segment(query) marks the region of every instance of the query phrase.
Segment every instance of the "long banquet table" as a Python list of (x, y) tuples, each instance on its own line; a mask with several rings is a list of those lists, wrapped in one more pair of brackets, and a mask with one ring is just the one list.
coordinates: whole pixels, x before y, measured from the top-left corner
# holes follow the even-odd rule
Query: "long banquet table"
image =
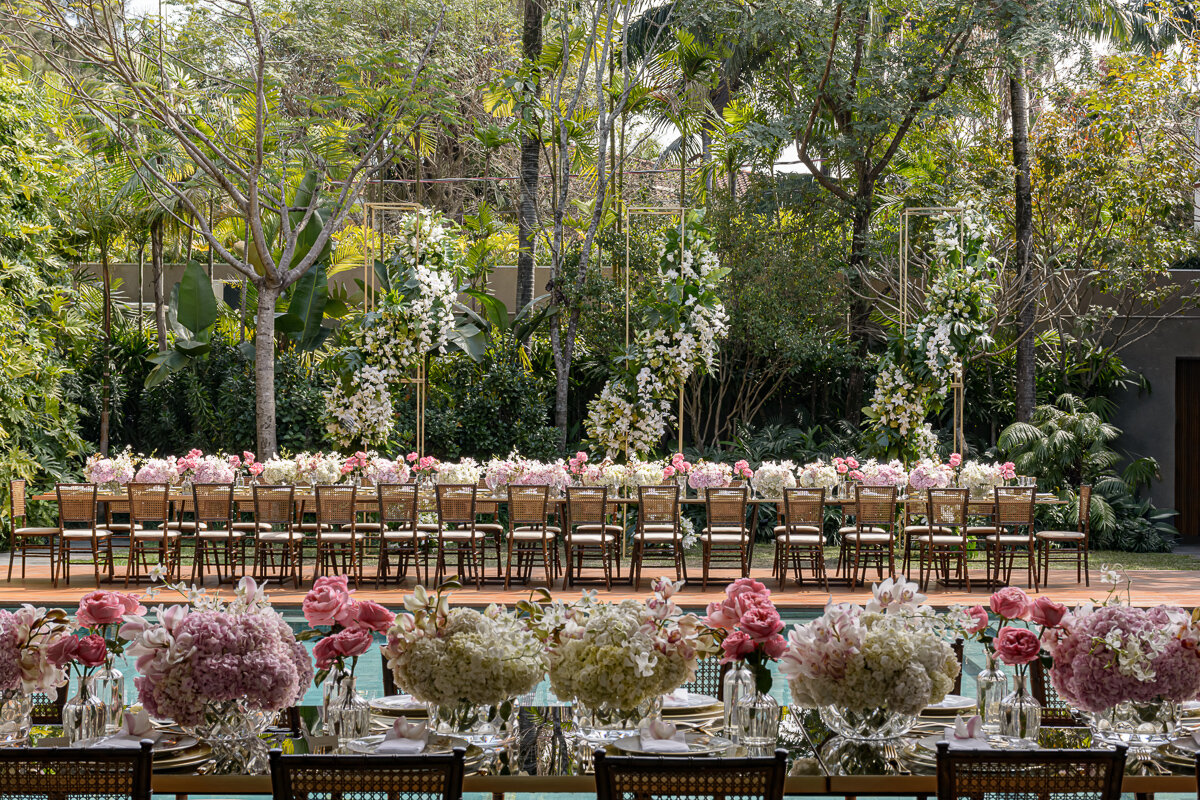
[[(464, 791), (489, 793), (498, 798), (510, 792), (595, 794), (594, 777), (589, 770), (591, 748), (575, 742), (568, 706), (521, 708), (515, 736), (507, 747), (486, 754), (473, 746), (468, 753), (468, 772), (464, 780)], [(817, 756), (819, 752), (830, 754), (829, 733), (815, 711), (799, 710), (794, 714), (784, 709), (778, 745), (788, 752), (789, 772), (784, 791), (791, 795), (867, 795), (934, 796), (937, 786), (933, 753), (916, 747), (900, 748), (901, 758), (893, 765), (885, 765), (868, 755), (860, 764), (834, 768)], [(155, 770), (151, 784), (155, 794), (247, 796), (271, 794), (270, 776), (210, 775), (191, 770), (172, 772)], [(1122, 791), (1141, 795), (1164, 792), (1196, 792), (1195, 768), (1181, 759), (1141, 760), (1129, 758)], [(1087, 728), (1043, 728), (1041, 742), (1046, 747), (1081, 748), (1091, 744)], [(271, 744), (288, 752), (309, 753), (305, 740), (278, 734)], [(909, 741), (913, 743), (953, 718), (922, 718)], [(758, 755), (740, 748), (730, 755)], [(34, 732), (55, 733), (54, 729), (40, 728)], [(306, 719), (317, 709), (305, 708)]]

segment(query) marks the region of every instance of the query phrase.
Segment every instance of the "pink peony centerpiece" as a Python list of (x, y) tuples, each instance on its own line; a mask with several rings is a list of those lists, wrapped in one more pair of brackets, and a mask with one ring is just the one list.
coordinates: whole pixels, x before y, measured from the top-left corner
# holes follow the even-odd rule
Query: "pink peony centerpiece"
[(698, 461), (688, 474), (688, 485), (692, 488), (702, 492), (708, 488), (723, 488), (729, 486), (733, 478), (733, 471), (729, 465), (715, 462)]
[(169, 458), (151, 458), (146, 460), (136, 473), (134, 481), (138, 483), (164, 483), (172, 485), (178, 482), (179, 476), (176, 459), (168, 457)]
[(772, 679), (768, 664), (780, 658), (788, 645), (782, 634), (784, 625), (770, 597), (770, 591), (764, 584), (749, 578), (741, 578), (726, 587), (726, 598), (722, 601), (710, 603), (703, 621), (714, 633), (720, 642), (723, 653), (722, 663), (744, 662), (753, 673), (757, 691), (765, 694), (771, 690)]
[[(359, 657), (369, 651), (374, 644), (373, 633), (387, 633), (394, 621), (394, 614), (374, 601), (357, 601), (352, 598), (353, 591), (348, 589), (347, 576), (323, 576), (318, 578), (303, 600), (302, 611), (311, 628), (297, 636), (302, 640), (317, 640), (312, 653), (317, 667), (316, 684), (321, 684), (330, 673), (353, 675)], [(346, 668), (346, 659), (350, 659), (350, 667)]]

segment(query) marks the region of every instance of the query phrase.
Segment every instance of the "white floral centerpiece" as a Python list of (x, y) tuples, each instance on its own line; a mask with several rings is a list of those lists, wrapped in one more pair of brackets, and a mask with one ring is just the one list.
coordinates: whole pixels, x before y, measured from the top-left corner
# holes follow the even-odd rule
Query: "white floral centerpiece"
[(838, 471), (835, 464), (824, 461), (813, 461), (802, 466), (799, 471), (798, 483), (801, 488), (820, 488), (831, 489), (839, 484), (844, 478)]
[(627, 485), (627, 471), (625, 466), (606, 459), (599, 464), (584, 465), (579, 475), (581, 484), (587, 486), (604, 486), (617, 493)]
[(795, 705), (819, 709), (823, 720), (836, 732), (848, 738), (867, 740), (888, 740), (905, 734), (923, 709), (944, 699), (960, 669), (948, 640), (952, 621), (921, 604), (925, 597), (901, 576), (873, 586), (873, 599), (865, 607), (848, 603), (828, 605), (822, 617), (791, 629), (788, 648), (780, 660), (780, 672), (787, 677)]
[(661, 578), (654, 583), (653, 596), (647, 601), (626, 600), (620, 603), (600, 603), (587, 593), (571, 605), (556, 603), (543, 607), (529, 603), (534, 631), (545, 641), (551, 687), (557, 697), (577, 703), (577, 717), (588, 738), (609, 739), (612, 731), (627, 731), (653, 711), (653, 703), (694, 678), (698, 657), (717, 651), (716, 639), (695, 614), (684, 614), (671, 599), (681, 585)]
[(994, 462), (990, 463), (972, 460), (965, 462), (958, 470), (958, 481), (959, 485), (970, 490), (972, 497), (991, 497), (994, 487), (1005, 485), (1006, 481), (1015, 478), (1015, 466), (1010, 462), (1004, 463)]
[(461, 585), (449, 581), (431, 595), (419, 586), (404, 601), (406, 611), (398, 614), (383, 652), (399, 687), (430, 707), (430, 717), (441, 729), (461, 733), (489, 735), (516, 717), (513, 712), (514, 700), (536, 688), (546, 671), (542, 645), (521, 619), (501, 606), (492, 605), (482, 612), (469, 608), (449, 608), (450, 592)]
[(758, 495), (765, 498), (782, 498), (785, 489), (797, 487), (796, 466), (792, 461), (782, 461), (780, 462), (763, 462), (754, 473), (751, 484)]
[(274, 457), (263, 462), (260, 477), (263, 483), (270, 485), (291, 485), (296, 483), (298, 474), (297, 464), (295, 459)]
[(438, 484), (447, 485), (476, 485), (483, 471), (482, 467), (473, 458), (467, 457), (457, 462), (439, 462), (436, 467), (436, 479)]
[(663, 483), (664, 477), (665, 462), (659, 461), (644, 461), (637, 459), (631, 459), (626, 468), (630, 487), (649, 486), (659, 485)]
[(342, 467), (344, 462), (339, 454), (327, 454), (319, 453), (301, 453), (295, 457), (295, 479), (297, 483), (305, 483), (313, 485), (329, 485), (336, 484), (343, 479)]
[(483, 473), (485, 484), (493, 493), (501, 493), (522, 474), (525, 462), (519, 455), (514, 452), (504, 459), (491, 459), (483, 467)]

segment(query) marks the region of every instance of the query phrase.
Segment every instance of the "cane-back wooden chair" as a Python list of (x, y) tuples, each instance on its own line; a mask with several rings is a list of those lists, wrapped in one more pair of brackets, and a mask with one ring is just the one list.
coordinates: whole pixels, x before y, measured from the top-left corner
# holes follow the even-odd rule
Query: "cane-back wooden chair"
[(528, 583), (531, 579), (533, 565), (540, 555), (547, 586), (552, 587), (558, 573), (559, 566), (557, 538), (561, 532), (560, 528), (548, 524), (550, 485), (509, 485), (507, 489), (508, 495), (508, 513), (507, 560), (505, 572), (505, 590), (510, 587), (515, 562), (518, 579)]
[(803, 567), (807, 565), (811, 570), (814, 580), (822, 581), (826, 592), (829, 586), (824, 556), (825, 539), (823, 530), (824, 522), (825, 488), (786, 488), (784, 492), (781, 523), (774, 527), (775, 543), (774, 574), (779, 580), (780, 590), (785, 587), (789, 566), (793, 569), (794, 578), (798, 586), (803, 585)]
[(1041, 584), (1044, 589), (1049, 584), (1049, 573), (1052, 563), (1065, 563), (1074, 564), (1077, 574), (1076, 583), (1083, 582), (1090, 587), (1089, 566), (1090, 519), (1092, 487), (1088, 485), (1082, 485), (1079, 490), (1077, 512), (1077, 527), (1076, 531), (1062, 530), (1039, 530), (1035, 535), (1040, 553), (1041, 573)]
[(1111, 750), (1055, 749), (1015, 750), (951, 749), (948, 741), (937, 743), (938, 800), (1010, 800), (1054, 798), (1058, 800), (1120, 800), (1126, 752), (1124, 745)]
[(634, 756), (610, 756), (601, 748), (594, 755), (597, 793), (597, 800), (658, 800), (662, 798), (691, 798), (706, 797), (724, 800), (780, 800), (783, 794), (787, 768), (786, 751), (777, 749), (772, 757), (724, 758)]
[(0, 748), (0, 800), (136, 800), (150, 800), (152, 759), (150, 741), (143, 741), (138, 748), (74, 748), (68, 747)]
[(95, 576), (96, 586), (100, 587), (101, 542), (104, 546), (104, 559), (107, 564), (108, 579), (112, 582), (114, 575), (114, 560), (110, 530), (97, 525), (97, 513), (96, 506), (97, 488), (95, 484), (57, 484), (56, 489), (59, 513), (59, 552), (60, 560), (59, 571), (65, 582), (69, 586), (72, 549), (73, 542), (84, 542), (89, 544)]
[(382, 583), (387, 584), (393, 577), (391, 570), (393, 556), (397, 558), (395, 577), (398, 583), (405, 580), (410, 562), (418, 584), (422, 581), (421, 567), (424, 563), (426, 575), (428, 571), (427, 533), (418, 528), (418, 486), (414, 483), (400, 484), (380, 484), (377, 488), (378, 516), (381, 529), (378, 554), (376, 578), (376, 589)]
[(701, 535), (702, 553), (702, 588), (706, 589), (711, 567), (717, 565), (738, 565), (741, 577), (748, 577), (752, 556), (753, 541), (746, 517), (748, 490), (745, 486), (707, 487), (705, 493), (707, 519), (705, 529)]
[[(52, 586), (57, 587), (57, 565), (56, 556), (59, 539), (59, 528), (50, 526), (26, 526), (26, 480), (10, 480), (9, 485), (9, 540), (10, 544), (8, 573), (7, 580), (11, 582), (15, 555), (19, 552), (21, 559), (21, 579), (25, 579), (27, 553), (45, 553), (50, 561)], [(45, 543), (40, 545), (36, 541), (45, 539)]]
[(642, 570), (647, 558), (657, 557), (660, 565), (670, 564), (674, 568), (676, 581), (686, 581), (687, 577), (679, 495), (679, 486), (675, 484), (643, 485), (638, 487), (638, 519), (632, 539), (633, 549), (630, 567), (635, 588), (640, 590), (642, 583)]
[(272, 790), (273, 800), (460, 800), (462, 794), (465, 748), (455, 748), (449, 754), (391, 755), (285, 755), (278, 749), (270, 751)]

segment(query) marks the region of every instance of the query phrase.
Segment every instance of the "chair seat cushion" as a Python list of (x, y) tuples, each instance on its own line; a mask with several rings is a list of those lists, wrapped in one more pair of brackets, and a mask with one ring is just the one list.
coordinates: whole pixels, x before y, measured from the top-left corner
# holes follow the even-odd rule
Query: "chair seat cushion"
[(954, 535), (952, 529), (941, 526), (936, 526), (922, 525), (910, 525), (903, 528), (905, 534), (924, 535), (931, 533), (946, 535)]
[(734, 525), (733, 526), (723, 525), (718, 525), (707, 528), (707, 531), (714, 534), (725, 534), (744, 535), (748, 534), (748, 529)]
[[(383, 532), (382, 538), (389, 541), (412, 541), (414, 538), (414, 531), (410, 530), (388, 530)], [(424, 540), (428, 538), (428, 532), (418, 529), (415, 533), (416, 540)]]
[[(62, 532), (62, 538), (71, 540), (88, 539), (92, 539), (92, 531), (84, 529), (67, 529)], [(96, 528), (95, 535), (98, 540), (112, 536), (112, 532), (102, 528)]]
[(193, 521), (171, 521), (166, 524), (167, 529), (190, 532), (194, 532), (198, 529), (205, 530), (209, 527), (203, 522), (197, 523)]
[(178, 538), (182, 535), (179, 530), (167, 528), (158, 530), (138, 530), (133, 533), (134, 539), (161, 539), (165, 538), (170, 539)]
[(936, 534), (931, 536), (929, 534), (918, 536), (918, 540), (923, 544), (944, 545), (962, 545), (963, 541), (961, 536), (945, 534)]
[(518, 527), (511, 532), (510, 537), (515, 540), (520, 541), (541, 541), (544, 537), (547, 540), (553, 540), (556, 534), (556, 530), (547, 529), (543, 538), (542, 528), (523, 527)]
[(324, 523), (296, 523), (294, 526), (297, 531), (314, 532), (318, 530), (328, 530), (333, 529), (331, 525)]
[(675, 526), (670, 523), (647, 523), (642, 527), (648, 532), (670, 532), (674, 530)]
[(224, 530), (217, 529), (213, 530), (203, 530), (198, 533), (199, 538), (211, 540), (222, 539), (231, 539), (242, 538), (246, 535), (243, 531), (233, 530)]
[(443, 529), (438, 532), (441, 539), (452, 541), (468, 541), (486, 538), (486, 533), (477, 529), (473, 531), (469, 529)]
[(602, 528), (604, 533), (615, 535), (622, 533), (623, 529), (619, 525), (606, 524), (602, 526), (595, 524), (585, 524), (577, 526), (574, 530), (576, 534), (596, 534), (600, 533)]
[(642, 541), (648, 543), (666, 543), (673, 542), (676, 538), (674, 533), (670, 531), (647, 531), (643, 533), (637, 532), (633, 534), (633, 540)]
[[(113, 532), (128, 533), (130, 529), (130, 525), (127, 523), (107, 523), (104, 527)], [(143, 526), (139, 524), (135, 526), (139, 530), (143, 528)]]
[(249, 522), (234, 522), (231, 526), (233, 530), (244, 531), (267, 531), (271, 530), (271, 525), (267, 523)]
[(986, 537), (986, 541), (991, 544), (1024, 545), (1030, 544), (1030, 540), (1028, 536), (1012, 534), (1003, 534), (999, 535), (990, 535)]
[(610, 533), (572, 533), (567, 540), (571, 546), (585, 545), (598, 545), (602, 543), (610, 543), (615, 541), (615, 536)]
[(882, 544), (887, 543), (893, 540), (893, 536), (889, 533), (876, 529), (871, 529), (861, 533), (852, 529), (844, 534), (846, 541), (870, 544)]
[[(376, 522), (358, 522), (355, 527), (358, 532), (378, 532), (382, 527), (380, 523)], [(346, 530), (351, 526), (347, 525), (343, 525), (341, 530)]]
[(777, 537), (790, 531), (794, 537), (797, 535), (813, 535), (818, 534), (822, 531), (818, 527), (807, 525), (795, 525), (791, 526), (785, 525), (775, 525), (773, 531)]
[(57, 535), (60, 530), (56, 527), (22, 527), (15, 530), (13, 535), (20, 536), (50, 536)]
[[(883, 528), (871, 526), (867, 526), (862, 529), (863, 535), (879, 535), (890, 536), (889, 532)], [(856, 526), (844, 526), (839, 528), (839, 533), (844, 536), (854, 536), (858, 534), (859, 530)]]
[(477, 522), (475, 526), (477, 531), (496, 534), (502, 534), (506, 528), (502, 524), (496, 523), (483, 523)]
[(747, 538), (740, 534), (736, 533), (713, 533), (705, 532), (700, 535), (701, 539), (711, 544), (735, 544), (740, 545), (748, 542)]
[(996, 527), (992, 526), (969, 526), (965, 529), (968, 535), (979, 536), (985, 536), (995, 534), (997, 531)]
[(794, 545), (809, 546), (822, 546), (825, 544), (824, 537), (819, 534), (789, 534), (785, 532), (776, 534), (776, 539), (777, 543)]
[(1041, 531), (1036, 534), (1037, 539), (1053, 541), (1082, 541), (1084, 538), (1084, 534), (1076, 531)]
[(324, 532), (320, 533), (317, 539), (318, 543), (348, 543), (352, 541), (360, 541), (365, 537), (361, 534), (348, 531), (340, 531), (338, 532)]
[(295, 541), (303, 540), (303, 533), (299, 531), (287, 532), (289, 531), (262, 531), (257, 536), (258, 540), (265, 542), (286, 542), (290, 540)]

